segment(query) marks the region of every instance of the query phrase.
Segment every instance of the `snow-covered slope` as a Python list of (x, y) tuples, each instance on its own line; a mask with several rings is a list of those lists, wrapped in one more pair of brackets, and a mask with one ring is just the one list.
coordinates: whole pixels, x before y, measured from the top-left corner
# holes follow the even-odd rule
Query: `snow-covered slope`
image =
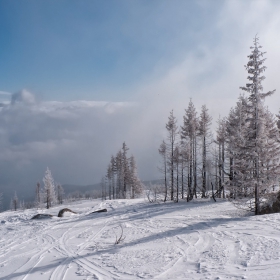
[[(0, 279), (20, 279), (24, 280), (63, 279), (67, 280), (78, 279), (196, 279), (280, 279), (280, 214), (257, 216), (247, 216), (235, 209), (230, 202), (222, 201), (216, 203), (209, 201), (201, 201), (160, 204), (150, 204), (140, 199), (139, 200), (97, 201), (86, 201), (42, 211), (33, 210), (0, 213)], [(57, 215), (59, 208), (68, 207), (79, 214), (69, 214), (62, 218), (55, 217), (42, 220), (30, 220), (31, 217), (39, 212), (43, 212)], [(125, 239), (119, 244), (115, 245), (116, 235), (120, 237), (122, 226)], [(88, 214), (92, 211), (107, 207), (108, 212), (104, 213)]]

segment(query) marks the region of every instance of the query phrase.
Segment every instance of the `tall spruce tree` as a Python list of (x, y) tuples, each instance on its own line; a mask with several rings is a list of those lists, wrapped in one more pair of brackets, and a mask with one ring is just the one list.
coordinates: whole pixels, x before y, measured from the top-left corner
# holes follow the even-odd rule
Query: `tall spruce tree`
[(129, 163), (127, 155), (127, 152), (129, 149), (126, 144), (127, 143), (123, 142), (122, 151), (122, 155), (123, 173), (123, 198), (126, 198), (127, 191), (127, 187), (129, 183), (130, 177)]
[(166, 202), (168, 193), (167, 176), (167, 146), (164, 140), (163, 140), (161, 144), (159, 150), (158, 148), (159, 153), (162, 157), (163, 163), (161, 169), (160, 167), (160, 171), (164, 174), (164, 202)]
[(202, 158), (202, 197), (205, 197), (206, 191), (206, 182), (207, 174), (206, 176), (207, 170), (207, 156), (208, 152), (207, 149), (209, 146), (210, 131), (210, 127), (212, 119), (213, 118), (209, 115), (208, 110), (204, 104), (202, 108), (199, 121), (199, 126), (198, 130), (199, 132), (198, 134), (201, 138)]
[(243, 96), (240, 96), (236, 104), (235, 108), (231, 108), (229, 115), (226, 120), (225, 140), (226, 144), (226, 153), (229, 160), (229, 170), (228, 172), (230, 197), (235, 198), (239, 192), (242, 196), (243, 190), (243, 185), (237, 182), (236, 179), (238, 178), (237, 174), (240, 174), (239, 170), (241, 170), (245, 167), (242, 166), (244, 157), (244, 153), (246, 153), (246, 132), (248, 128), (247, 115), (247, 111), (248, 99)]
[(138, 176), (136, 163), (135, 158), (133, 155), (130, 158), (129, 163), (130, 171), (129, 182), (131, 190), (130, 193), (130, 197), (133, 199), (142, 192), (142, 185), (140, 180)]
[(110, 160), (111, 168), (111, 183), (113, 195), (113, 199), (117, 198), (116, 197), (115, 180), (115, 174), (117, 170), (116, 169), (116, 161), (114, 156), (111, 156), (111, 162)]
[(218, 122), (218, 126), (216, 138), (216, 142), (218, 146), (218, 161), (217, 159), (218, 165), (218, 187), (217, 194), (219, 198), (223, 193), (223, 198), (225, 195), (224, 187), (225, 178), (224, 174), (225, 170), (225, 153), (226, 133), (226, 122), (224, 118), (222, 119), (219, 118)]
[(178, 136), (178, 130), (177, 121), (172, 110), (170, 113), (166, 127), (168, 134), (167, 138), (168, 144), (167, 142), (168, 152), (168, 168), (170, 175), (170, 199), (174, 201), (174, 179), (175, 171), (174, 154)]
[[(248, 56), (249, 60), (245, 67), (249, 75), (248, 77), (249, 83), (247, 83), (245, 87), (241, 87), (241, 89), (249, 94), (247, 110), (248, 118), (248, 126), (246, 138), (247, 143), (243, 155), (243, 168), (239, 170), (239, 178), (241, 178), (243, 186), (246, 187), (246, 195), (252, 196), (254, 199), (254, 211), (256, 215), (260, 214), (262, 204), (263, 200), (261, 198), (264, 194), (270, 192), (269, 188), (274, 184), (275, 178), (280, 174), (279, 165), (279, 145), (275, 141), (276, 134), (273, 139), (276, 123), (264, 107), (264, 101), (266, 97), (272, 95), (275, 91), (275, 90), (264, 93), (263, 90), (262, 81), (266, 78), (261, 74), (266, 70), (266, 66), (263, 65), (266, 59), (262, 56), (266, 53), (259, 50), (262, 48), (259, 44), (259, 38), (255, 37), (253, 41), (252, 53)], [(277, 155), (276, 157), (272, 155)]]
[(187, 149), (187, 145), (190, 151), (189, 162), (189, 172), (188, 189), (188, 193), (187, 200), (193, 199), (193, 196), (197, 197), (197, 192), (196, 194), (197, 188), (197, 142), (198, 126), (198, 122), (197, 113), (194, 105), (190, 99), (188, 109), (185, 110), (185, 114), (183, 118), (184, 123), (181, 129), (181, 138)]
[(54, 180), (52, 176), (51, 172), (49, 168), (46, 169), (45, 175), (43, 179), (44, 185), (44, 195), (46, 206), (47, 210), (48, 209), (55, 204), (56, 201), (55, 186)]
[(140, 180), (138, 177), (136, 163), (134, 156), (128, 157), (127, 152), (129, 149), (124, 141), (121, 149), (118, 152), (115, 157), (111, 156), (110, 162), (107, 168), (107, 172), (106, 176), (102, 180), (101, 184), (102, 192), (102, 197), (106, 199), (106, 187), (108, 190), (108, 199), (127, 198), (134, 198), (142, 192), (142, 185)]

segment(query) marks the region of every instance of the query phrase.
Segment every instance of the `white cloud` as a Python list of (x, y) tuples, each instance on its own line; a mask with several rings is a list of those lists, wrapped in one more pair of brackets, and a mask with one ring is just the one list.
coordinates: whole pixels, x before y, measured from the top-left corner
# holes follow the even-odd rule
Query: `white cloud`
[(12, 94), (11, 103), (13, 105), (18, 103), (29, 104), (34, 104), (35, 102), (35, 96), (27, 90), (25, 89), (22, 90), (16, 93)]

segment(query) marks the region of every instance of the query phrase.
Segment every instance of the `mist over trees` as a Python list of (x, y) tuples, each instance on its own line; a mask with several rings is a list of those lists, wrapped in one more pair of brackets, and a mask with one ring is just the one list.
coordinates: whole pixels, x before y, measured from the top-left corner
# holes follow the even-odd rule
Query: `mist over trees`
[[(176, 192), (176, 201), (178, 201), (178, 191), (182, 199), (191, 200), (199, 194), (202, 198), (212, 195), (209, 188), (210, 184), (214, 187), (216, 197), (228, 197), (233, 200), (236, 205), (251, 210), (257, 215), (276, 199), (275, 189), (279, 187), (280, 166), (279, 157), (280, 153), (279, 132), (276, 119), (265, 105), (265, 98), (273, 94), (276, 90), (263, 92), (262, 82), (266, 78), (262, 74), (266, 69), (263, 56), (265, 52), (260, 51), (259, 39), (255, 37), (253, 43), (252, 52), (248, 55), (249, 61), (245, 67), (249, 75), (246, 79), (250, 81), (240, 89), (248, 95), (240, 95), (235, 106), (230, 111), (227, 117), (218, 120), (215, 136), (211, 133), (210, 129), (212, 118), (209, 114), (207, 107), (203, 104), (199, 118), (191, 99), (183, 117), (183, 125), (178, 133), (177, 121), (172, 110), (166, 124), (167, 136), (158, 149), (162, 159), (162, 171), (165, 183), (164, 202), (169, 196), (170, 200), (174, 200), (174, 191)], [(278, 125), (280, 117), (278, 116)], [(176, 186), (174, 190), (174, 182)]]
[(125, 142), (123, 142), (122, 148), (117, 152), (116, 156), (111, 156), (110, 163), (108, 164), (107, 171), (106, 175), (102, 178), (101, 182), (102, 194), (102, 199), (124, 199), (129, 198), (133, 199), (143, 192), (142, 184), (138, 176), (136, 162), (134, 156), (132, 155), (128, 158), (128, 148)]

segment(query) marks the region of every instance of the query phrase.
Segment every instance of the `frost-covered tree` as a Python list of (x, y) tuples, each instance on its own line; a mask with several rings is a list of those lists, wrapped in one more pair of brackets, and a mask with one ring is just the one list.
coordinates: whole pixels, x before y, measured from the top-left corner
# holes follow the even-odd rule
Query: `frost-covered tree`
[(176, 198), (175, 202), (179, 202), (179, 175), (180, 177), (179, 171), (180, 161), (181, 159), (180, 154), (180, 150), (179, 145), (176, 145), (174, 150), (174, 154), (173, 159), (174, 157), (174, 162), (176, 177)]
[(42, 201), (42, 194), (41, 187), (39, 182), (37, 182), (35, 190), (35, 207), (37, 207), (37, 208), (41, 207)]
[(181, 138), (185, 146), (189, 146), (190, 153), (189, 162), (189, 170), (188, 191), (188, 195), (187, 199), (189, 200), (193, 199), (193, 196), (197, 197), (197, 142), (198, 126), (198, 122), (197, 113), (194, 105), (190, 99), (188, 107), (185, 111), (185, 114), (183, 118), (183, 125), (181, 128)]
[(17, 211), (18, 207), (19, 207), (19, 203), (18, 198), (16, 191), (15, 190), (13, 198), (11, 200), (11, 209), (15, 211)]
[(116, 197), (115, 182), (115, 174), (117, 170), (116, 169), (116, 161), (114, 156), (111, 156), (111, 162), (110, 160), (111, 170), (111, 183), (113, 195), (113, 199), (117, 198)]
[(228, 189), (230, 192), (230, 198), (236, 198), (236, 196), (240, 191), (242, 189), (241, 185), (237, 181), (238, 177), (237, 174), (240, 173), (238, 170), (244, 168), (242, 166), (246, 152), (246, 147), (247, 143), (246, 139), (246, 135), (248, 128), (248, 118), (247, 111), (248, 99), (243, 96), (240, 96), (237, 103), (235, 107), (231, 109), (225, 123), (225, 151), (228, 158), (229, 167), (226, 173), (224, 170), (224, 172), (228, 177)]
[(65, 192), (64, 194), (64, 190), (62, 186), (63, 185), (58, 184), (56, 187), (56, 191), (57, 199), (58, 204), (63, 204), (64, 196)]
[(23, 200), (21, 200), (19, 204), (19, 208), (22, 210), (25, 210), (26, 208), (25, 201)]
[(272, 119), (271, 114), (264, 108), (264, 101), (266, 97), (272, 95), (276, 90), (265, 92), (263, 90), (262, 81), (266, 78), (261, 74), (266, 70), (266, 66), (263, 65), (265, 60), (262, 55), (266, 54), (259, 49), (263, 48), (259, 44), (259, 39), (255, 36), (251, 54), (248, 56), (249, 60), (246, 66), (245, 66), (249, 76), (247, 77), (249, 81), (245, 87), (241, 87), (241, 89), (249, 94), (248, 100), (247, 111), (248, 129), (245, 137), (246, 145), (244, 149), (246, 152), (243, 153), (242, 163), (238, 175), (239, 180), (245, 189), (244, 191), (247, 196), (253, 197), (254, 201), (254, 211), (256, 215), (260, 214), (262, 200), (261, 197), (270, 191), (269, 189), (275, 182), (276, 177), (278, 177), (280, 172), (279, 167), (279, 146), (276, 140), (278, 136), (276, 133), (276, 121)]
[(127, 155), (127, 153), (129, 149), (124, 141), (122, 148), (122, 156), (123, 174), (123, 198), (126, 198), (127, 188), (128, 185), (130, 180), (130, 176), (129, 163)]
[(170, 113), (166, 127), (168, 135), (167, 136), (167, 145), (168, 155), (167, 159), (168, 165), (168, 170), (170, 174), (169, 179), (170, 177), (170, 199), (174, 201), (174, 177), (175, 173), (174, 156), (175, 149), (177, 142), (179, 133), (178, 130), (177, 121), (172, 110)]
[(164, 202), (166, 202), (167, 198), (168, 191), (167, 178), (167, 146), (164, 140), (163, 140), (161, 144), (159, 149), (158, 149), (160, 156), (161, 154), (162, 160), (162, 167), (159, 168), (159, 170), (163, 173), (164, 177)]
[(124, 175), (123, 164), (123, 159), (121, 150), (120, 149), (116, 155), (115, 162), (116, 160), (116, 165), (117, 183), (117, 193), (116, 198), (123, 198), (122, 193), (123, 195), (123, 179)]
[(106, 182), (105, 177), (102, 177), (101, 182), (102, 196), (102, 200), (106, 200), (106, 194), (107, 196), (106, 191)]
[(51, 172), (49, 168), (47, 168), (44, 178), (43, 177), (44, 188), (43, 193), (44, 191), (44, 201), (46, 204), (46, 208), (48, 209), (56, 203), (55, 185), (54, 180), (52, 176)]
[(112, 175), (113, 173), (111, 163), (110, 163), (107, 168), (107, 173), (106, 175), (108, 187), (108, 192), (109, 198), (111, 201), (112, 197)]
[(221, 197), (222, 192), (224, 198), (224, 186), (225, 178), (224, 174), (225, 168), (225, 153), (226, 133), (226, 121), (224, 118), (222, 119), (219, 118), (218, 123), (218, 128), (216, 134), (216, 142), (218, 146), (218, 160), (217, 158), (218, 166), (218, 197)]
[(210, 133), (210, 127), (212, 119), (213, 118), (209, 115), (208, 110), (204, 104), (202, 108), (199, 120), (198, 135), (201, 139), (202, 157), (202, 197), (205, 197), (206, 191), (206, 182), (207, 174), (206, 176), (207, 170), (207, 164), (208, 146), (209, 148), (211, 134)]
[(136, 162), (134, 157), (133, 154), (130, 158), (130, 170), (129, 183), (131, 190), (131, 195), (130, 195), (133, 200), (137, 195), (138, 195), (142, 193), (142, 185), (140, 180), (138, 176)]
[(189, 174), (188, 174), (190, 159), (190, 148), (188, 144), (189, 143), (183, 143), (185, 142), (181, 141), (180, 146), (180, 157), (179, 161), (180, 165), (181, 186), (181, 198), (184, 199), (185, 191), (185, 186), (189, 181)]
[(134, 198), (137, 195), (142, 192), (142, 185), (138, 177), (135, 159), (133, 156), (130, 159), (127, 154), (129, 149), (124, 141), (121, 149), (118, 152), (115, 157), (111, 156), (110, 162), (107, 168), (107, 173), (103, 181), (105, 181), (101, 184), (102, 188), (102, 197), (105, 197), (103, 189), (105, 185), (108, 185), (108, 189), (109, 199), (122, 198), (127, 198), (130, 191), (130, 198)]

